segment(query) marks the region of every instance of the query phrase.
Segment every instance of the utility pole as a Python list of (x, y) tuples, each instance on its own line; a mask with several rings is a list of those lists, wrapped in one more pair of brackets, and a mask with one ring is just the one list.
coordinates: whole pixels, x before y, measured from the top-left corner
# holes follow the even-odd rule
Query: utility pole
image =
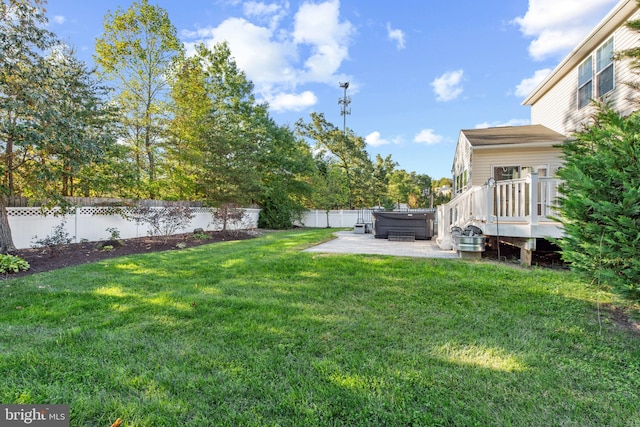
[[(346, 116), (351, 114), (351, 110), (348, 107), (351, 102), (351, 98), (347, 96), (347, 89), (349, 86), (349, 82), (340, 82), (339, 86), (344, 89), (344, 93), (343, 98), (338, 100), (338, 104), (341, 105), (341, 111), (340, 113), (343, 117), (343, 134), (345, 142), (347, 141), (346, 124)], [(350, 172), (346, 167), (345, 172), (347, 176), (349, 193), (349, 208), (353, 210), (353, 191), (351, 179)]]
[(338, 104), (341, 105), (341, 111), (340, 113), (343, 117), (343, 131), (346, 136), (346, 116), (351, 114), (351, 109), (348, 107), (351, 102), (351, 98), (347, 96), (347, 90), (349, 86), (349, 82), (343, 82), (345, 83), (339, 82), (339, 86), (344, 89), (344, 97), (338, 100)]

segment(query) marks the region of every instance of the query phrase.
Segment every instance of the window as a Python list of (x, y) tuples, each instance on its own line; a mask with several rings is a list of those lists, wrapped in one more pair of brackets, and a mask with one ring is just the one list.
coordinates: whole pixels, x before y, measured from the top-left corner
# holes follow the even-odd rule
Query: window
[(465, 169), (462, 173), (456, 176), (455, 177), (455, 193), (458, 194), (463, 192), (466, 188), (469, 181), (468, 176), (468, 171)]
[(520, 176), (520, 166), (494, 166), (493, 176), (496, 181), (518, 179)]
[(590, 56), (579, 66), (578, 73), (578, 109), (582, 109), (589, 104), (592, 98), (592, 80), (593, 75), (592, 60), (592, 56)]
[(596, 66), (597, 88), (597, 97), (601, 97), (614, 89), (614, 71), (613, 58), (614, 54), (613, 43), (613, 38), (610, 38), (607, 42), (598, 49), (596, 53)]

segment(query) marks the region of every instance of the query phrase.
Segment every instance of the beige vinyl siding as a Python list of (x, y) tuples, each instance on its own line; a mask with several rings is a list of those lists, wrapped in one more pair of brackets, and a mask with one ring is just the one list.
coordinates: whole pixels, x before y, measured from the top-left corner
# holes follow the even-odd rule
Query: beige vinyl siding
[(515, 148), (500, 148), (474, 149), (473, 154), (471, 181), (471, 186), (476, 186), (483, 185), (491, 175), (494, 166), (510, 166), (533, 167), (548, 165), (550, 177), (562, 164), (560, 157), (562, 151), (558, 148)]
[(573, 70), (536, 102), (531, 108), (531, 124), (541, 124), (561, 134), (568, 135), (573, 131), (566, 130), (573, 127), (576, 120), (573, 116), (577, 109), (577, 68)]
[[(557, 132), (569, 136), (587, 122), (595, 111), (593, 105), (579, 110), (577, 106), (577, 92), (578, 70), (577, 65), (531, 107), (531, 124), (541, 124)], [(622, 113), (627, 114), (635, 109), (632, 103), (629, 99), (632, 94), (631, 90), (625, 83), (639, 78), (630, 69), (628, 60), (614, 62), (614, 90), (606, 95), (613, 107)], [(623, 25), (613, 33), (614, 41), (614, 48), (616, 52), (638, 46), (639, 35)], [(640, 10), (633, 15), (632, 19), (640, 19)], [(602, 43), (606, 42), (611, 35), (603, 39)], [(595, 56), (596, 50), (589, 52)], [(587, 55), (578, 62), (580, 63), (589, 55)]]
[[(626, 83), (633, 81), (638, 82), (638, 76), (631, 69), (629, 59), (614, 62), (615, 72), (615, 88), (611, 102), (615, 109), (625, 115), (629, 114), (633, 111), (637, 109), (637, 105), (631, 99), (640, 95), (634, 92)], [(639, 46), (640, 35), (624, 26), (620, 28), (615, 32), (614, 47), (616, 52), (625, 50)], [(640, 19), (640, 10), (633, 15), (632, 20)]]

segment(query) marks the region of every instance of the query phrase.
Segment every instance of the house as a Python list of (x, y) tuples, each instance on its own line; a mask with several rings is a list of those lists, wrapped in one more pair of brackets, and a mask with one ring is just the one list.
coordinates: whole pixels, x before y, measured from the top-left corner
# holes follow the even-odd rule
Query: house
[(640, 80), (632, 70), (628, 60), (614, 61), (613, 53), (640, 46), (640, 35), (626, 27), (627, 21), (640, 19), (639, 5), (635, 0), (621, 0), (614, 8), (592, 31), (533, 91), (522, 103), (531, 108), (531, 125), (464, 130), (460, 131), (452, 168), (453, 180), (453, 197), (449, 204), (438, 206), (438, 245), (449, 250), (455, 243), (451, 232), (453, 228), (479, 227), (493, 248), (499, 243), (514, 245), (521, 249), (521, 259), (524, 264), (530, 264), (532, 255), (541, 240), (562, 236), (562, 224), (554, 220), (557, 216), (554, 208), (561, 182), (553, 176), (562, 165), (560, 145), (587, 124), (596, 110), (593, 100), (606, 101), (619, 112), (628, 114), (637, 109), (634, 92), (626, 83)]

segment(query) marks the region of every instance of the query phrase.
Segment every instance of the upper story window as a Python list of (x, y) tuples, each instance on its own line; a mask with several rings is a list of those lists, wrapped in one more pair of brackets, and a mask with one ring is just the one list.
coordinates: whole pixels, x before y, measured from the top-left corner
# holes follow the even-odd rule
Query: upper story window
[[(599, 98), (610, 92), (614, 89), (614, 64), (613, 60), (614, 54), (614, 45), (612, 37), (596, 50), (595, 55), (591, 55), (584, 60), (578, 67), (578, 109), (585, 107), (595, 98)], [(594, 81), (594, 70), (595, 72), (595, 84)]]
[(596, 97), (601, 97), (614, 89), (614, 69), (613, 58), (614, 54), (613, 43), (613, 38), (610, 38), (607, 42), (598, 49), (596, 53), (596, 65), (597, 87)]
[(592, 57), (591, 55), (578, 67), (578, 108), (580, 109), (588, 105), (592, 99), (593, 85), (593, 76)]

